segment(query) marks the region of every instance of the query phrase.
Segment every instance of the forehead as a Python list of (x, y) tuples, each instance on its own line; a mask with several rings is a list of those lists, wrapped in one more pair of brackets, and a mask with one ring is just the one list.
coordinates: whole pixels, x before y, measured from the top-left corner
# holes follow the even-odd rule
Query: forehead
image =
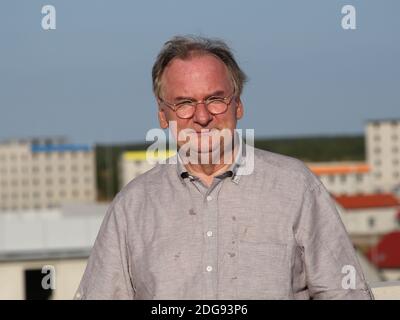
[(228, 69), (224, 63), (219, 58), (209, 54), (192, 56), (186, 59), (175, 58), (171, 61), (163, 72), (162, 81), (162, 85), (164, 94), (172, 95), (177, 94), (194, 94), (202, 92), (207, 93), (206, 91), (220, 90), (227, 91), (231, 86), (231, 82)]

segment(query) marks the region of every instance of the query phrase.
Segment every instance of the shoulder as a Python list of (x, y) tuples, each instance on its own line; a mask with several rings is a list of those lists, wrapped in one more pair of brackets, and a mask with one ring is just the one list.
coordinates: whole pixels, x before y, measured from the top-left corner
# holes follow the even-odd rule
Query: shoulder
[(254, 148), (254, 169), (256, 174), (267, 175), (271, 178), (275, 179), (281, 183), (291, 185), (300, 185), (305, 189), (313, 189), (318, 188), (321, 184), (320, 180), (315, 175), (307, 166), (304, 162), (296, 158), (256, 148)]
[[(173, 173), (176, 172), (176, 164), (158, 164), (148, 171), (136, 177), (123, 187), (115, 197), (112, 204), (119, 208), (128, 209), (142, 205), (145, 198), (148, 199), (162, 192), (165, 192), (166, 186), (174, 177)], [(179, 182), (177, 174), (175, 174), (178, 183)]]

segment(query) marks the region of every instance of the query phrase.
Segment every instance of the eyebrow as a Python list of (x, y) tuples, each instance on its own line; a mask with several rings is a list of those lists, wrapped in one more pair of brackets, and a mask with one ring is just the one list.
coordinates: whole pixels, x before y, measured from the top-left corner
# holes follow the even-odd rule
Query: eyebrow
[[(224, 90), (217, 90), (212, 93), (207, 95), (204, 99), (205, 100), (209, 99), (210, 97), (217, 96), (224, 96), (225, 92)], [(178, 101), (187, 100), (193, 101), (197, 100), (192, 97), (183, 96), (179, 96), (175, 98), (174, 101)]]

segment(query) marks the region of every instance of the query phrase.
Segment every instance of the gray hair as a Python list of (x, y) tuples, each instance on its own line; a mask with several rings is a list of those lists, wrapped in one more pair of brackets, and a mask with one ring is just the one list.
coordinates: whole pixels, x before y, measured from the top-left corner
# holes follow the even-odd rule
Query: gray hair
[(161, 78), (163, 73), (169, 62), (175, 58), (185, 59), (189, 58), (195, 54), (210, 54), (215, 56), (221, 60), (226, 66), (230, 74), (236, 94), (241, 95), (244, 84), (247, 80), (247, 76), (240, 68), (235, 59), (231, 50), (226, 43), (222, 40), (196, 36), (176, 36), (165, 43), (157, 57), (152, 69), (153, 92), (157, 98), (160, 97), (161, 89)]

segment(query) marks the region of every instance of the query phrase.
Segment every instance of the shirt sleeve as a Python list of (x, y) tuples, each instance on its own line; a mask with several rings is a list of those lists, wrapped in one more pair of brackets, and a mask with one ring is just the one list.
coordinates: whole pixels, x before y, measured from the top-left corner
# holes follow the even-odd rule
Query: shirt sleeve
[(126, 241), (126, 229), (127, 229), (125, 217), (123, 211), (117, 209), (115, 204), (112, 204), (108, 210), (103, 221), (93, 247), (82, 279), (78, 289), (74, 297), (77, 300), (118, 299), (134, 299), (134, 287), (130, 277), (128, 253)]
[(318, 184), (306, 191), (303, 201), (296, 238), (304, 253), (304, 262), (306, 273), (306, 280), (310, 298), (315, 299), (350, 299), (365, 300), (374, 299), (371, 291), (365, 279), (363, 272), (356, 256), (354, 248), (342, 222), (333, 200), (328, 192), (322, 184)]

